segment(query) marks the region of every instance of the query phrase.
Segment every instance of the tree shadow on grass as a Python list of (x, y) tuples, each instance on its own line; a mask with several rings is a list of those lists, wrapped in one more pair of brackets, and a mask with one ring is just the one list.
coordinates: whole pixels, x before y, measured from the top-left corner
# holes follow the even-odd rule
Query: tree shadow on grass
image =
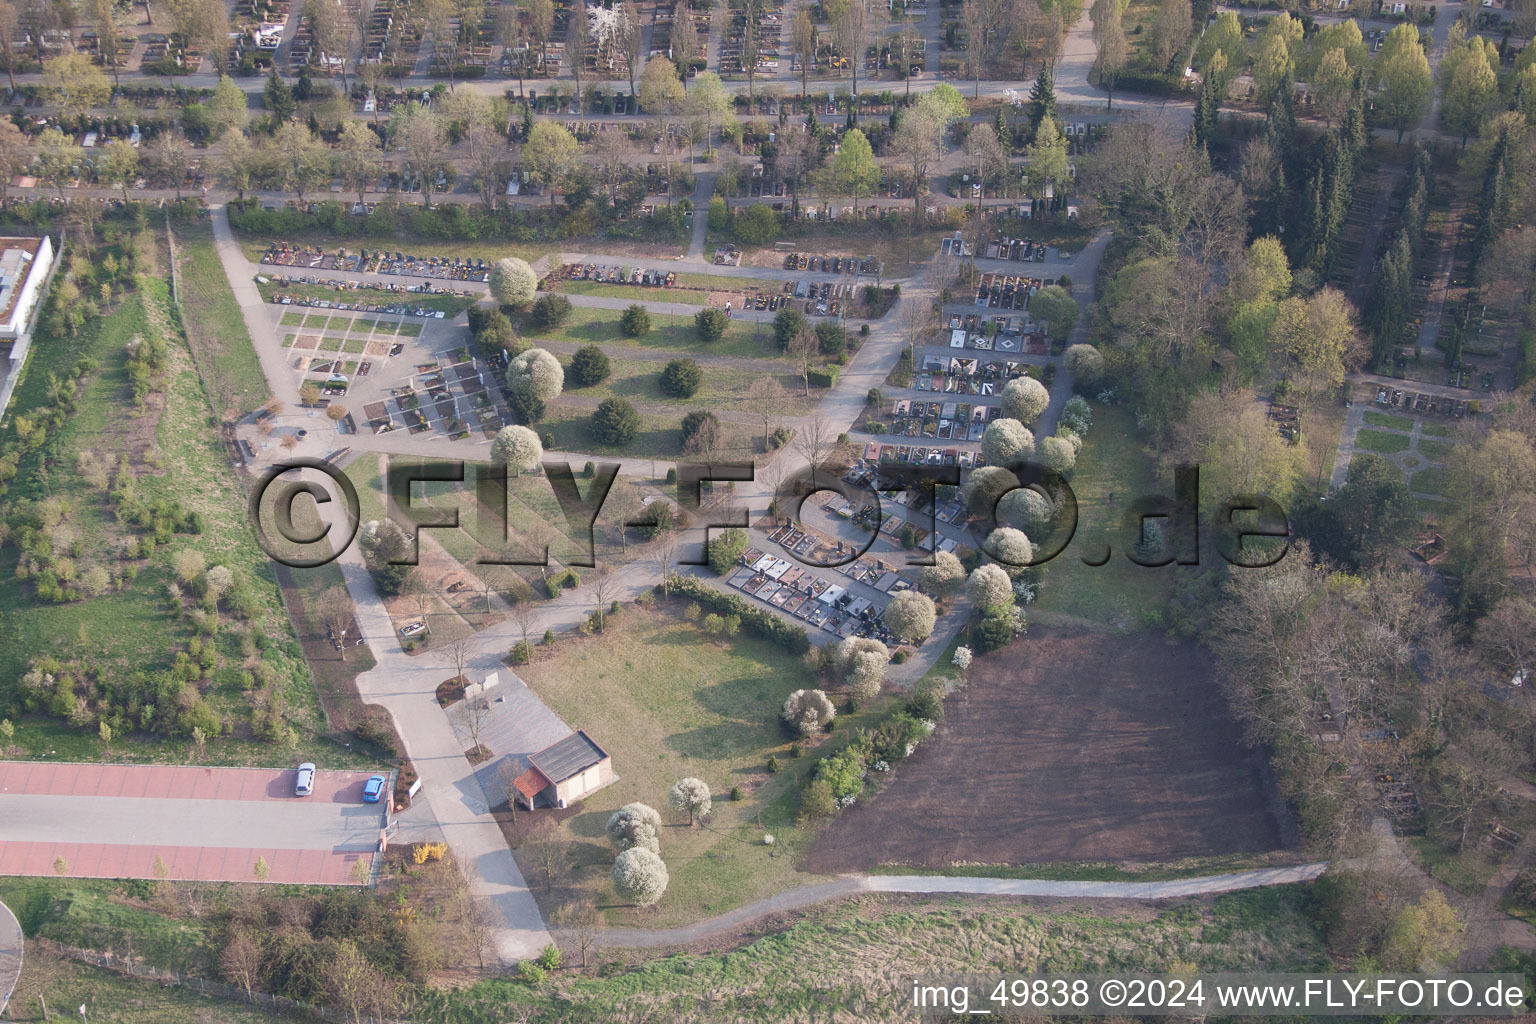
[(695, 697), (701, 706), (722, 720), (716, 723), (668, 735), (664, 740), (668, 747), (685, 757), (713, 760), (726, 760), (753, 756), (779, 746), (784, 742), (777, 718), (779, 703), (790, 690), (778, 695), (783, 686), (772, 673), (765, 672), (760, 675), (740, 676), (702, 687), (695, 691)]

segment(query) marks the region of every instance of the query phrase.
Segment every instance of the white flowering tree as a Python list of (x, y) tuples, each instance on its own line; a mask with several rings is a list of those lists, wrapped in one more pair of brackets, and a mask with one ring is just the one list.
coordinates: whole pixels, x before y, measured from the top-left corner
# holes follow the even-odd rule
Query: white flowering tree
[(1033, 434), (1020, 420), (1004, 417), (993, 421), (986, 426), (981, 441), (982, 452), (989, 466), (1006, 467), (1028, 460), (1035, 451), (1035, 439)]
[(924, 587), (936, 594), (945, 594), (956, 588), (965, 578), (965, 571), (959, 559), (951, 553), (941, 551), (934, 554), (934, 564), (922, 568), (919, 572), (919, 579)]
[(669, 882), (669, 873), (659, 854), (643, 846), (636, 846), (621, 852), (615, 860), (611, 873), (612, 882), (618, 897), (640, 907), (649, 907), (658, 902), (665, 892)]
[(973, 659), (973, 653), (968, 646), (958, 646), (952, 659), (952, 664), (960, 671), (962, 679), (968, 678), (969, 669)]
[(546, 403), (555, 399), (563, 392), (564, 370), (558, 359), (550, 352), (541, 348), (532, 348), (513, 359), (508, 368), (507, 375), (508, 385), (516, 392), (529, 394)]
[(896, 595), (886, 607), (882, 621), (898, 638), (910, 642), (917, 642), (927, 638), (932, 633), (936, 620), (936, 611), (933, 601), (925, 595), (915, 590), (908, 590)]
[(967, 594), (975, 607), (984, 611), (1011, 602), (1013, 592), (1010, 578), (1002, 568), (993, 564), (984, 564), (973, 570), (967, 583)]
[(823, 728), (835, 718), (835, 709), (823, 690), (817, 689), (800, 689), (790, 694), (782, 707), (782, 717), (787, 724), (802, 736), (808, 736)]
[(496, 436), (491, 447), (491, 459), (493, 463), (507, 466), (517, 473), (531, 470), (538, 466), (543, 454), (542, 444), (534, 430), (518, 425), (509, 425), (501, 429)]
[(688, 813), (690, 826), (694, 824), (696, 819), (709, 814), (712, 807), (711, 791), (708, 785), (700, 779), (689, 777), (678, 781), (671, 788), (668, 795), (669, 802), (674, 809)]
[(997, 560), (1006, 574), (1012, 579), (1023, 573), (1032, 559), (1033, 553), (1031, 542), (1023, 532), (1009, 527), (1000, 527), (990, 532), (983, 544), (983, 549), (988, 555)]
[(1001, 394), (1001, 403), (1005, 416), (1026, 424), (1034, 422), (1047, 408), (1050, 398), (1049, 393), (1042, 383), (1030, 377), (1018, 377), (1008, 382)]
[(606, 832), (611, 842), (622, 851), (637, 847), (644, 847), (659, 855), (659, 834), (662, 824), (661, 815), (653, 808), (641, 802), (633, 802), (623, 806), (609, 817), (606, 824)]
[(522, 306), (532, 301), (537, 289), (537, 275), (526, 261), (512, 256), (498, 260), (493, 266), (489, 281), (490, 294), (501, 306)]

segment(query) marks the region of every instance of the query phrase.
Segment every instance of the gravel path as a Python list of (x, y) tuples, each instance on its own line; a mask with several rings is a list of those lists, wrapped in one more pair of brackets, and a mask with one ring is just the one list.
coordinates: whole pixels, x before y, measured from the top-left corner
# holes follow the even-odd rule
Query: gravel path
[(831, 881), (790, 890), (692, 925), (666, 929), (613, 928), (602, 931), (597, 941), (600, 946), (643, 948), (676, 946), (719, 936), (762, 918), (865, 892), (934, 894), (956, 893), (973, 895), (1161, 900), (1309, 881), (1319, 877), (1327, 867), (1323, 862), (1191, 878), (1142, 882), (1114, 881), (1065, 881), (997, 878), (882, 875), (869, 876), (849, 875)]

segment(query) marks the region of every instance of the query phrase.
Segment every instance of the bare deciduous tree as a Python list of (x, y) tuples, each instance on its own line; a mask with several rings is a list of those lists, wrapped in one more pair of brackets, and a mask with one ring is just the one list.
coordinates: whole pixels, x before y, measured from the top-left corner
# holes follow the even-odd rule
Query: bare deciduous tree
[(244, 990), (248, 1002), (252, 1001), (254, 988), (260, 976), (262, 961), (260, 944), (247, 928), (235, 927), (231, 931), (225, 941), (219, 956), (220, 974), (228, 981)]
[(746, 396), (747, 407), (762, 420), (764, 451), (768, 450), (771, 422), (782, 414), (787, 396), (786, 390), (775, 377), (765, 376), (757, 379), (749, 386)]
[(552, 821), (546, 820), (530, 838), (523, 843), (520, 849), (524, 862), (533, 865), (541, 876), (546, 894), (552, 892), (555, 885), (568, 874), (570, 866), (566, 853), (566, 847), (556, 834), (556, 827)]
[(581, 957), (581, 965), (584, 969), (588, 964), (588, 953), (595, 945), (601, 920), (596, 903), (588, 896), (560, 906), (552, 916), (552, 921), (561, 929), (568, 932)]

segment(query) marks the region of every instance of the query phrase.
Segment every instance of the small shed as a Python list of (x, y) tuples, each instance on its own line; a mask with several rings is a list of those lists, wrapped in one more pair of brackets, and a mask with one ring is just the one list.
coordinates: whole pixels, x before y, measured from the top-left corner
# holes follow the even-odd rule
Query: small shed
[(564, 808), (617, 780), (617, 776), (612, 769), (610, 756), (581, 729), (527, 758), (529, 768), (513, 781), (521, 802), (529, 811), (541, 800), (554, 807)]

